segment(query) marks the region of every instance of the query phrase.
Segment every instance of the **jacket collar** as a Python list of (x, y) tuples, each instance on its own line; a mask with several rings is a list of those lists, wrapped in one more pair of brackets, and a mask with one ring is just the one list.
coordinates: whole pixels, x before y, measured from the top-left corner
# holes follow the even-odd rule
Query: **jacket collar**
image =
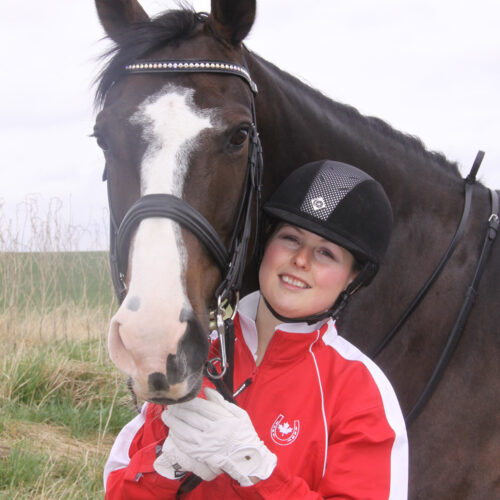
[[(247, 321), (251, 321), (255, 326), (255, 323), (260, 296), (260, 291), (255, 291), (241, 299), (239, 305), (239, 310), (240, 317), (243, 317)], [(275, 327), (275, 331), (278, 330), (291, 333), (311, 333), (319, 329), (330, 320), (327, 318), (310, 325), (306, 322), (294, 323), (281, 323)]]
[[(258, 336), (255, 322), (260, 298), (260, 293), (257, 291), (246, 296), (240, 300), (238, 311), (239, 320), (243, 337), (255, 360), (257, 350), (258, 340)], [(279, 332), (283, 334), (301, 334), (307, 336), (321, 330), (321, 335), (328, 331), (332, 331), (332, 334), (336, 335), (335, 322), (331, 319), (326, 318), (314, 324), (308, 324), (307, 322), (295, 323), (281, 323), (275, 327), (275, 333)], [(304, 338), (305, 342), (309, 341)]]

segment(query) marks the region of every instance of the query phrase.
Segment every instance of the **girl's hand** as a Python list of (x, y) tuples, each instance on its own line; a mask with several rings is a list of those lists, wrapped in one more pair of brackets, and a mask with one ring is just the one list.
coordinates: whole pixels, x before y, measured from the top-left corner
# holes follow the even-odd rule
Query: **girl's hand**
[(246, 411), (231, 403), (224, 400), (222, 396), (212, 389), (205, 388), (206, 400), (199, 398), (183, 403), (169, 407), (162, 415), (162, 419), (169, 428), (169, 437), (180, 451), (196, 463), (203, 463), (213, 471), (222, 470), (236, 480), (243, 486), (250, 486), (263, 479), (267, 479), (273, 471), (277, 462), (276, 456), (266, 447), (257, 434)]
[(155, 471), (159, 474), (169, 479), (175, 479), (179, 480), (183, 478), (187, 472), (192, 472), (201, 478), (206, 481), (211, 481), (222, 472), (220, 469), (213, 469), (209, 466), (190, 457), (184, 453), (177, 447), (169, 434), (163, 445), (162, 452), (153, 464)]

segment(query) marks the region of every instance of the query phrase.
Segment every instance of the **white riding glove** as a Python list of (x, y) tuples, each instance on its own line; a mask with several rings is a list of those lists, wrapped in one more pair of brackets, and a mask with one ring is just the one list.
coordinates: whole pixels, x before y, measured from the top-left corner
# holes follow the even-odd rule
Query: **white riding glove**
[(207, 465), (189, 457), (176, 446), (170, 435), (166, 439), (163, 445), (162, 452), (154, 462), (153, 467), (157, 473), (169, 479), (175, 479), (179, 480), (183, 478), (187, 472), (192, 472), (201, 478), (206, 481), (210, 481), (214, 479), (222, 472), (220, 469), (213, 469)]
[(162, 419), (169, 428), (171, 437), (177, 448), (192, 459), (205, 464), (213, 470), (221, 469), (244, 486), (250, 486), (255, 483), (249, 478), (267, 479), (273, 471), (277, 463), (277, 457), (266, 447), (257, 434), (246, 411), (231, 403), (224, 400), (222, 396), (213, 389), (205, 388), (206, 399), (196, 398), (188, 402), (169, 407), (162, 415)]

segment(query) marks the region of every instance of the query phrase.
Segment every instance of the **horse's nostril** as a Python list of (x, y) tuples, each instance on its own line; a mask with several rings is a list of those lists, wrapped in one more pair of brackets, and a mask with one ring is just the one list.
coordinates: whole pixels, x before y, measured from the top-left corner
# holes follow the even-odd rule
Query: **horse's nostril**
[(189, 307), (184, 306), (180, 312), (179, 321), (182, 323), (186, 322), (191, 320), (192, 321), (195, 317), (193, 310)]
[(155, 391), (164, 391), (168, 390), (169, 386), (166, 379), (165, 375), (159, 372), (155, 372), (150, 374), (148, 378), (148, 383), (150, 390)]
[(166, 369), (167, 367), (167, 379), (170, 384), (176, 384), (181, 382), (187, 377), (188, 373), (188, 368), (185, 353), (179, 350), (179, 355), (168, 355)]
[(116, 320), (113, 319), (111, 323), (108, 335), (108, 347), (111, 359), (120, 370), (129, 375), (135, 372), (135, 362), (125, 344), (122, 338), (120, 331), (121, 324)]

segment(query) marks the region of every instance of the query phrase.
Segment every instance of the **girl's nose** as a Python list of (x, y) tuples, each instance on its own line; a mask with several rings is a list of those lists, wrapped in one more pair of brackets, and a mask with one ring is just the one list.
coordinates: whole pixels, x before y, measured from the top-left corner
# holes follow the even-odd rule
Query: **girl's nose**
[(301, 246), (296, 252), (294, 256), (294, 264), (298, 267), (304, 269), (308, 269), (310, 265), (311, 253), (309, 248), (305, 246)]

